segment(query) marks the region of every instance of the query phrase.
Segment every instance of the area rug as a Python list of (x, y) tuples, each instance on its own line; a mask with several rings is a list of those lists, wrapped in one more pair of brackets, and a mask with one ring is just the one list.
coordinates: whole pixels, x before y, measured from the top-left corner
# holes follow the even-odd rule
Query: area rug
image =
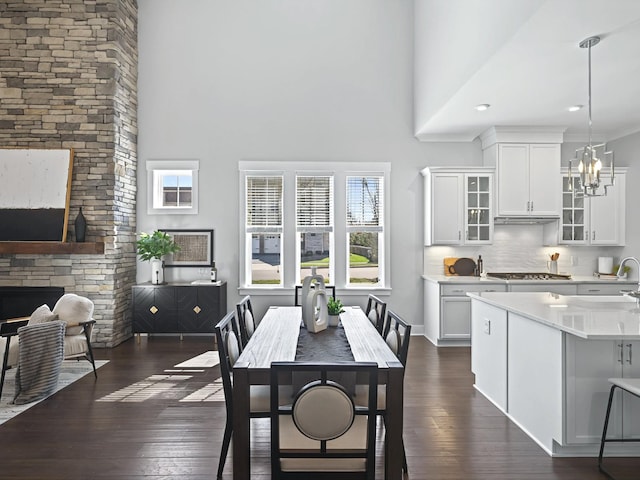
[[(22, 405), (14, 405), (10, 403), (13, 399), (15, 390), (15, 378), (16, 368), (7, 370), (0, 405), (0, 424), (1, 424), (40, 402), (38, 401)], [(85, 361), (68, 360), (63, 362), (56, 392), (62, 389), (90, 373), (93, 373), (93, 369), (90, 363)], [(97, 369), (106, 364), (109, 360), (95, 360), (96, 368)]]

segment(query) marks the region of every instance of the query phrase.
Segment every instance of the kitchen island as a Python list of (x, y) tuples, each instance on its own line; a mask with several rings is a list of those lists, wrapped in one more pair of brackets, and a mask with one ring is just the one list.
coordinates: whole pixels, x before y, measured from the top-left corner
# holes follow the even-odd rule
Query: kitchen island
[[(607, 379), (613, 377), (640, 377), (640, 311), (634, 299), (626, 296), (597, 296), (563, 295), (548, 292), (526, 293), (470, 292), (472, 315), (472, 370), (475, 375), (475, 387), (552, 456), (597, 456), (610, 384)], [(640, 403), (637, 398), (624, 396), (616, 400), (609, 429), (611, 436), (640, 438)], [(638, 444), (616, 444), (607, 447), (608, 454), (640, 456)]]

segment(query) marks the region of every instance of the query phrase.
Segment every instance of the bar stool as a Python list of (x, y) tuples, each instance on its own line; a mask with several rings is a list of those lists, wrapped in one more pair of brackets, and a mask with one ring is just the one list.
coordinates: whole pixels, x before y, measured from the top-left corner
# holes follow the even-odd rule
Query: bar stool
[(599, 470), (609, 478), (615, 480), (613, 476), (603, 467), (602, 462), (605, 443), (612, 442), (640, 442), (640, 438), (625, 438), (607, 439), (606, 437), (610, 413), (613, 400), (614, 394), (616, 388), (640, 398), (640, 378), (611, 378), (607, 380), (612, 384), (610, 392), (603, 430), (598, 461)]

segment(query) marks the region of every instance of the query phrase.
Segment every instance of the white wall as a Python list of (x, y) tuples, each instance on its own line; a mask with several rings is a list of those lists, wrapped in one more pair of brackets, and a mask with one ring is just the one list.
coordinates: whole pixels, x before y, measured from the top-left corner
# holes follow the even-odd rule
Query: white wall
[[(413, 324), (422, 325), (422, 280), (423, 266), (422, 177), (418, 171), (428, 165), (481, 163), (479, 144), (422, 144), (413, 137), (413, 22), (411, 1), (349, 0), (139, 0), (139, 152), (138, 231), (150, 231), (156, 228), (215, 228), (215, 256), (220, 278), (228, 280), (228, 307), (238, 301), (238, 161), (250, 159), (391, 162), (391, 279), (393, 290), (388, 300), (391, 307)], [(147, 216), (146, 211), (145, 161), (151, 159), (177, 159), (200, 158), (200, 213), (195, 216)], [(261, 315), (268, 304), (279, 300), (258, 298), (253, 301)], [(138, 282), (149, 281), (148, 266), (142, 263), (138, 269)], [(183, 270), (181, 279), (196, 279), (197, 270)], [(175, 271), (167, 271), (170, 280), (178, 278)], [(349, 300), (364, 305), (364, 298)]]

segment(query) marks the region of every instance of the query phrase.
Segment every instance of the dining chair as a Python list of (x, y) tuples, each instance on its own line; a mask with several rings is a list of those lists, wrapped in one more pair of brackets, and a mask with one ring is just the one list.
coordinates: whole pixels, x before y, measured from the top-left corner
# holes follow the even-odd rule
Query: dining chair
[[(405, 321), (397, 314), (391, 310), (386, 310), (386, 317), (383, 337), (389, 347), (397, 357), (403, 366), (406, 367), (411, 330), (412, 326)], [(377, 412), (386, 422), (386, 385), (379, 385), (378, 390)], [(366, 385), (357, 384), (356, 387), (356, 402), (361, 405), (368, 392)], [(403, 459), (403, 471), (408, 474), (408, 468), (404, 446), (402, 441)]]
[[(271, 367), (271, 459), (272, 479), (300, 479), (311, 480), (340, 478), (341, 480), (358, 479), (374, 480), (375, 476), (375, 463), (377, 400), (377, 364), (373, 362), (321, 363), (290, 362), (272, 362)], [(368, 386), (368, 396), (364, 405), (357, 405), (345, 387), (331, 378), (338, 378), (346, 373), (359, 376)], [(303, 386), (293, 398), (284, 398), (280, 390), (291, 382), (292, 376), (298, 374), (308, 377), (310, 381)]]
[[(228, 452), (233, 431), (233, 367), (244, 348), (239, 339), (240, 331), (236, 319), (236, 312), (230, 311), (215, 327), (215, 333), (219, 352), (220, 366), (226, 410), (226, 419), (222, 445), (217, 474), (217, 479), (221, 479)], [(270, 410), (270, 385), (251, 385), (249, 394), (250, 412), (250, 418), (268, 418)], [(282, 395), (290, 399), (292, 395), (291, 385), (288, 390), (283, 387)]]
[(240, 340), (243, 347), (247, 344), (254, 332), (256, 327), (255, 318), (251, 302), (251, 298), (247, 294), (240, 302), (236, 304), (237, 317), (240, 330)]
[(381, 300), (373, 294), (369, 294), (366, 308), (365, 313), (371, 322), (376, 328), (381, 335), (383, 333), (386, 309), (387, 306), (386, 303)]
[(410, 337), (412, 325), (403, 320), (400, 316), (391, 310), (388, 310), (386, 316), (385, 325), (383, 333), (383, 337), (390, 348), (398, 358), (402, 364), (402, 365), (406, 367)]

